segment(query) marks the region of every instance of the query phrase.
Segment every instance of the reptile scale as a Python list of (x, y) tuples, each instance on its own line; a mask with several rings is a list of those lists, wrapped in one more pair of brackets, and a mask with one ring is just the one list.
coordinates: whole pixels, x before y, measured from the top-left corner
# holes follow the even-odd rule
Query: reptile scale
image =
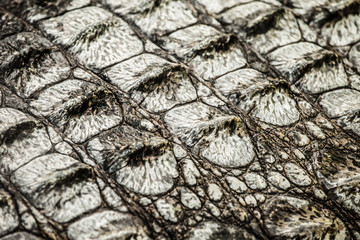
[(360, 239), (360, 0), (60, 0), (0, 0), (0, 240), (38, 240), (183, 239), (204, 240), (227, 239), (322, 239), (331, 240)]

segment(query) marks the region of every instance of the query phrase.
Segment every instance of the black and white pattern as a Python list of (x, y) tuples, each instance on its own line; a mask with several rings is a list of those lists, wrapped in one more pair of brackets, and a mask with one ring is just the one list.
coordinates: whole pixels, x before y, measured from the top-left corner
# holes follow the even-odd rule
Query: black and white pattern
[(0, 240), (27, 239), (258, 239), (360, 239), (360, 15), (359, 0), (140, 0), (56, 0), (50, 1), (2, 0), (0, 7)]

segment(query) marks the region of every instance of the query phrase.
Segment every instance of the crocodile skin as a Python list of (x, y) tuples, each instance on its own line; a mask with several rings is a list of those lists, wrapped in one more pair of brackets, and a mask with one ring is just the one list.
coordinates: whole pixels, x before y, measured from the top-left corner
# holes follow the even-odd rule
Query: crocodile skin
[(360, 239), (360, 0), (119, 0), (0, 0), (0, 240), (28, 239), (32, 240), (51, 239), (81, 240), (94, 239), (335, 239)]

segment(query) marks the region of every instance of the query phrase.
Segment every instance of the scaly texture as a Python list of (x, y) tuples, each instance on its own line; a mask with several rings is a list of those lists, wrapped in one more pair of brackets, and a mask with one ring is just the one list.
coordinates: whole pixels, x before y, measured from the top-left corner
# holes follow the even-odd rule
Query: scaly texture
[(55, 239), (75, 240), (88, 239), (311, 239), (360, 239), (360, 69), (359, 0), (140, 0), (51, 0), (45, 1), (1, 0), (0, 8), (0, 240), (28, 239), (32, 240)]

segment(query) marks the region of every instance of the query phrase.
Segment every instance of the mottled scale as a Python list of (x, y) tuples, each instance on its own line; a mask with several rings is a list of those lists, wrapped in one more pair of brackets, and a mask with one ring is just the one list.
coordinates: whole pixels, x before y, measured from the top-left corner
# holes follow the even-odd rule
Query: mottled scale
[(310, 21), (310, 26), (317, 28), (322, 37), (331, 45), (340, 47), (352, 44), (360, 40), (359, 32), (360, 26), (360, 10), (360, 4), (358, 0), (346, 0), (344, 1), (333, 1), (318, 8), (312, 14)]
[(19, 218), (14, 201), (11, 195), (3, 189), (0, 189), (0, 222), (2, 223), (0, 227), (0, 236), (2, 236), (13, 231), (14, 229), (18, 227), (19, 223)]
[(17, 14), (24, 18), (29, 22), (34, 23), (40, 20), (58, 15), (71, 10), (83, 7), (90, 4), (91, 0), (67, 0), (45, 1), (30, 1), (22, 0), (16, 1), (8, 0), (4, 0), (0, 5), (8, 9), (13, 11)]
[(168, 198), (170, 199), (161, 199), (157, 200), (155, 204), (157, 209), (159, 213), (165, 220), (173, 223), (177, 223), (180, 219), (182, 211), (182, 208), (180, 204), (176, 203), (174, 199)]
[(41, 24), (42, 29), (58, 43), (67, 47), (71, 53), (75, 55), (82, 64), (93, 70), (98, 71), (110, 65), (121, 61), (143, 52), (143, 45), (136, 35), (124, 21), (114, 16), (109, 12), (97, 7), (89, 7), (87, 8), (71, 11), (61, 16), (51, 19), (43, 21)]
[(0, 39), (2, 39), (13, 34), (15, 34), (22, 31), (26, 29), (26, 27), (24, 23), (18, 18), (13, 15), (13, 14), (3, 10), (0, 10), (0, 27), (1, 25), (0, 32)]
[(319, 94), (326, 91), (340, 87), (348, 86), (348, 81), (346, 72), (341, 60), (335, 53), (323, 49), (317, 45), (305, 42), (300, 42), (280, 48), (269, 54), (267, 57), (272, 65), (281, 71), (284, 76), (292, 83), (298, 84), (304, 92), (312, 94)]
[(250, 164), (254, 157), (254, 153), (253, 146), (243, 125), (240, 119), (234, 116), (228, 116), (216, 109), (211, 108), (204, 104), (200, 103), (194, 103), (176, 108), (168, 112), (165, 116), (165, 121), (168, 125), (170, 131), (181, 138), (188, 146), (192, 147), (194, 152), (211, 162), (224, 167), (244, 167)]
[(225, 74), (229, 72), (245, 66), (246, 60), (241, 46), (238, 39), (235, 36), (229, 35), (227, 36), (220, 37), (213, 39), (209, 39), (208, 44), (194, 51), (193, 56), (189, 62), (189, 66), (193, 68), (195, 73), (201, 77), (206, 80), (210, 80)]
[(320, 181), (328, 191), (332, 193), (335, 197), (344, 207), (352, 212), (356, 217), (360, 216), (360, 205), (358, 200), (360, 195), (360, 186), (359, 163), (359, 159), (360, 159), (358, 154), (347, 154), (342, 151), (336, 150), (326, 149), (319, 154), (315, 155), (315, 161), (318, 176)]
[(48, 88), (32, 99), (30, 105), (36, 109), (44, 116), (63, 131), (65, 134), (75, 142), (83, 142), (102, 131), (113, 127), (119, 124), (123, 119), (121, 108), (116, 101), (113, 93), (95, 84), (84, 81), (74, 79), (70, 79)]
[(357, 69), (359, 73), (360, 71), (360, 43), (357, 43), (359, 44), (354, 45), (349, 52), (349, 58), (350, 60)]
[(123, 3), (116, 6), (115, 11), (120, 13), (124, 12), (128, 12), (128, 17), (133, 21), (146, 33), (150, 35), (156, 34), (157, 35), (162, 35), (168, 32), (170, 32), (197, 22), (196, 16), (195, 15), (187, 1), (179, 0), (161, 0), (159, 1), (141, 1), (136, 4), (132, 3), (130, 5)]
[(171, 52), (176, 54), (180, 57), (191, 57), (196, 50), (201, 49), (215, 39), (216, 40), (218, 36), (224, 35), (213, 27), (207, 25), (201, 24), (197, 24), (179, 30), (174, 32), (170, 34), (162, 40), (161, 45), (166, 49)]
[(27, 232), (17, 232), (5, 236), (1, 238), (0, 239), (3, 240), (43, 240), (43, 238), (37, 236), (29, 233)]
[(0, 54), (1, 63), (0, 68), (0, 73), (6, 85), (12, 89), (22, 97), (27, 98), (35, 92), (43, 88), (48, 85), (55, 83), (66, 78), (70, 75), (70, 67), (65, 57), (46, 39), (32, 32), (22, 32), (15, 35), (5, 38), (0, 44), (1, 53)]
[(206, 221), (188, 233), (188, 239), (194, 240), (199, 239), (209, 240), (212, 239), (216, 238), (221, 239), (237, 239), (255, 240), (256, 238), (255, 236), (244, 229), (237, 227), (233, 226), (223, 225), (220, 223), (212, 221)]
[(228, 74), (215, 80), (214, 83), (214, 87), (220, 90), (226, 97), (243, 110), (250, 113), (253, 116), (259, 118), (259, 120), (272, 124), (280, 126), (284, 126), (292, 124), (298, 121), (300, 114), (296, 107), (296, 103), (292, 98), (289, 92), (288, 86), (279, 83), (275, 86), (270, 82), (266, 78), (262, 73), (252, 69), (242, 69)]
[(104, 74), (111, 82), (115, 84), (124, 91), (131, 92), (131, 97), (137, 102), (146, 108), (148, 111), (157, 113), (166, 111), (177, 105), (186, 103), (196, 99), (196, 91), (189, 76), (183, 68), (176, 64), (170, 63), (164, 59), (151, 54), (143, 54), (129, 60), (114, 66), (106, 70)]
[(249, 44), (262, 54), (265, 54), (274, 49), (287, 44), (299, 41), (301, 38), (301, 33), (296, 19), (291, 12), (273, 5), (259, 1), (255, 1), (239, 5), (229, 9), (228, 11), (225, 11), (218, 16), (219, 21), (227, 25), (231, 25), (232, 28), (241, 35), (245, 37)]
[(45, 126), (39, 123), (33, 118), (18, 110), (10, 108), (0, 108), (0, 138), (2, 143), (0, 146), (0, 164), (2, 173), (9, 173), (36, 157), (40, 156), (51, 150), (52, 146), (50, 139)]
[(172, 151), (171, 146), (165, 139), (150, 133), (141, 133), (140, 131), (129, 126), (122, 126), (106, 136), (102, 136), (91, 140), (87, 146), (89, 154), (96, 159), (97, 163), (107, 172), (120, 184), (132, 191), (146, 195), (153, 195), (162, 194), (170, 190), (173, 186), (178, 175), (177, 166), (177, 162)]
[(335, 118), (340, 126), (344, 127), (345, 129), (358, 135), (360, 135), (360, 119), (359, 115), (360, 107), (360, 92), (356, 90), (348, 89), (341, 89), (337, 90), (323, 94), (320, 99), (319, 102), (328, 116), (331, 118)]
[(348, 231), (344, 223), (332, 212), (328, 210), (324, 210), (321, 205), (307, 200), (286, 196), (277, 196), (279, 197), (274, 197), (263, 207), (266, 214), (265, 224), (269, 230), (270, 236), (274, 238), (288, 238), (301, 237), (305, 239), (326, 238), (330, 238), (334, 237), (338, 239), (347, 239), (350, 233)]
[(198, 0), (196, 1), (203, 5), (204, 8), (206, 8), (206, 10), (212, 13), (216, 13), (217, 14), (221, 12), (225, 9), (233, 7), (237, 5), (238, 5), (250, 2), (247, 0), (205, 0)]
[(100, 197), (99, 190), (94, 178), (94, 172), (91, 167), (79, 162), (73, 158), (65, 155), (55, 153), (42, 156), (37, 158), (15, 171), (11, 176), (11, 180), (19, 189), (32, 203), (37, 208), (42, 211), (48, 217), (58, 222), (67, 222), (83, 214), (99, 207), (102, 201)]
[(102, 239), (100, 240), (111, 239), (126, 239), (130, 238), (135, 239), (149, 239), (147, 231), (142, 221), (138, 218), (129, 214), (121, 213), (114, 211), (106, 210), (101, 212), (95, 213), (79, 220), (71, 224), (68, 229), (67, 233), (70, 239), (73, 240)]

